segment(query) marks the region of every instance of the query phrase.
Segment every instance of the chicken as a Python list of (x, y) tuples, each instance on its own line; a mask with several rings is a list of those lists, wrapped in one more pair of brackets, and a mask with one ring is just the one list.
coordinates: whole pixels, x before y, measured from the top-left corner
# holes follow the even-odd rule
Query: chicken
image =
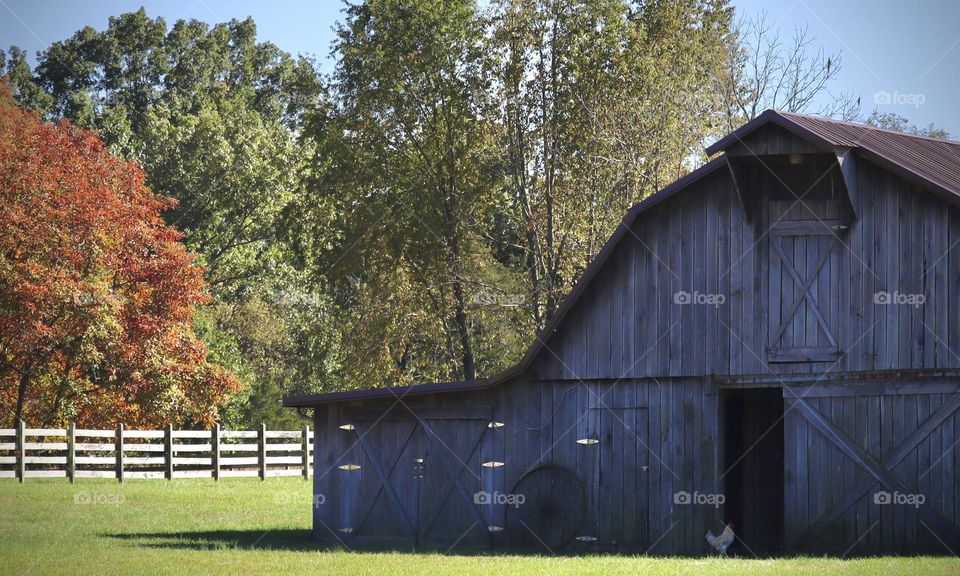
[(714, 536), (712, 532), (708, 530), (705, 537), (708, 543), (723, 556), (726, 556), (726, 552), (729, 547), (735, 540), (735, 535), (732, 523), (727, 523), (722, 533), (718, 536)]

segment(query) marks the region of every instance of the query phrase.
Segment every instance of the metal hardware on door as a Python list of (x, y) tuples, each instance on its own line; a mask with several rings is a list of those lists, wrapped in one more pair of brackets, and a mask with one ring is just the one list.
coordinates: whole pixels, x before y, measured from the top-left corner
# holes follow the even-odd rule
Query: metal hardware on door
[(417, 479), (422, 479), (424, 476), (425, 467), (423, 458), (415, 458), (414, 463), (412, 467), (412, 478)]

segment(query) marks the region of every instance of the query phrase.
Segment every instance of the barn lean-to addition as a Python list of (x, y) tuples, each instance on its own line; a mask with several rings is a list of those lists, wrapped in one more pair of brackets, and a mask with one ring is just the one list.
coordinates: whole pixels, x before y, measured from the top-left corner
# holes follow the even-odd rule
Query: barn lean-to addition
[(733, 520), (743, 554), (814, 553), (954, 553), (960, 551), (960, 247), (960, 144), (770, 110), (711, 146), (714, 160), (633, 207), (518, 365), (487, 380), (287, 397), (285, 405), (314, 409), (316, 436), (314, 538), (350, 546), (523, 549), (535, 552), (615, 552), (700, 555), (711, 552), (703, 534)]

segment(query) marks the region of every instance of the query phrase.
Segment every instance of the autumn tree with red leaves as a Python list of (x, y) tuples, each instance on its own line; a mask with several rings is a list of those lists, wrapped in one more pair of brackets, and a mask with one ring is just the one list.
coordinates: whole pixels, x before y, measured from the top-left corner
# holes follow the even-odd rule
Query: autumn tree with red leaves
[(144, 185), (144, 173), (136, 164), (110, 155), (96, 133), (78, 128), (68, 122), (44, 123), (35, 113), (16, 108), (8, 85), (0, 83), (0, 403), (5, 413), (0, 421), (24, 420), (46, 426), (73, 421), (84, 427), (112, 427), (117, 421), (138, 427), (156, 427), (167, 423), (209, 425), (217, 420), (219, 410), (239, 386), (233, 375), (206, 361), (206, 349), (190, 328), (195, 307), (208, 299), (202, 270), (180, 242), (181, 233), (165, 223), (160, 214), (174, 202), (153, 193)]

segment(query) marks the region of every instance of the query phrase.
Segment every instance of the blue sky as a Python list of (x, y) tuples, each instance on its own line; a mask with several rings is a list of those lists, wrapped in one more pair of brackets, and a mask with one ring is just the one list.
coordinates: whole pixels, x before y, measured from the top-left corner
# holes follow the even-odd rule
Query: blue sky
[[(807, 26), (828, 52), (842, 51), (843, 65), (840, 76), (831, 89), (836, 92), (853, 92), (861, 96), (866, 114), (875, 107), (884, 112), (896, 112), (923, 126), (932, 122), (948, 130), (956, 140), (960, 135), (960, 0), (872, 1), (802, 0), (733, 0), (739, 13), (752, 16), (763, 9), (788, 40), (796, 26)], [(162, 16), (170, 23), (182, 17), (214, 22), (252, 16), (258, 25), (259, 39), (271, 41), (288, 52), (312, 54), (322, 61), (327, 60), (334, 22), (342, 17), (342, 3), (337, 0), (318, 0), (313, 2), (188, 0), (147, 1), (91, 0), (83, 2), (56, 0), (0, 0), (0, 48), (15, 44), (32, 53), (88, 24), (100, 30), (106, 26), (108, 16), (138, 9), (143, 4), (151, 16)], [(328, 72), (331, 64), (327, 61), (324, 67)]]

